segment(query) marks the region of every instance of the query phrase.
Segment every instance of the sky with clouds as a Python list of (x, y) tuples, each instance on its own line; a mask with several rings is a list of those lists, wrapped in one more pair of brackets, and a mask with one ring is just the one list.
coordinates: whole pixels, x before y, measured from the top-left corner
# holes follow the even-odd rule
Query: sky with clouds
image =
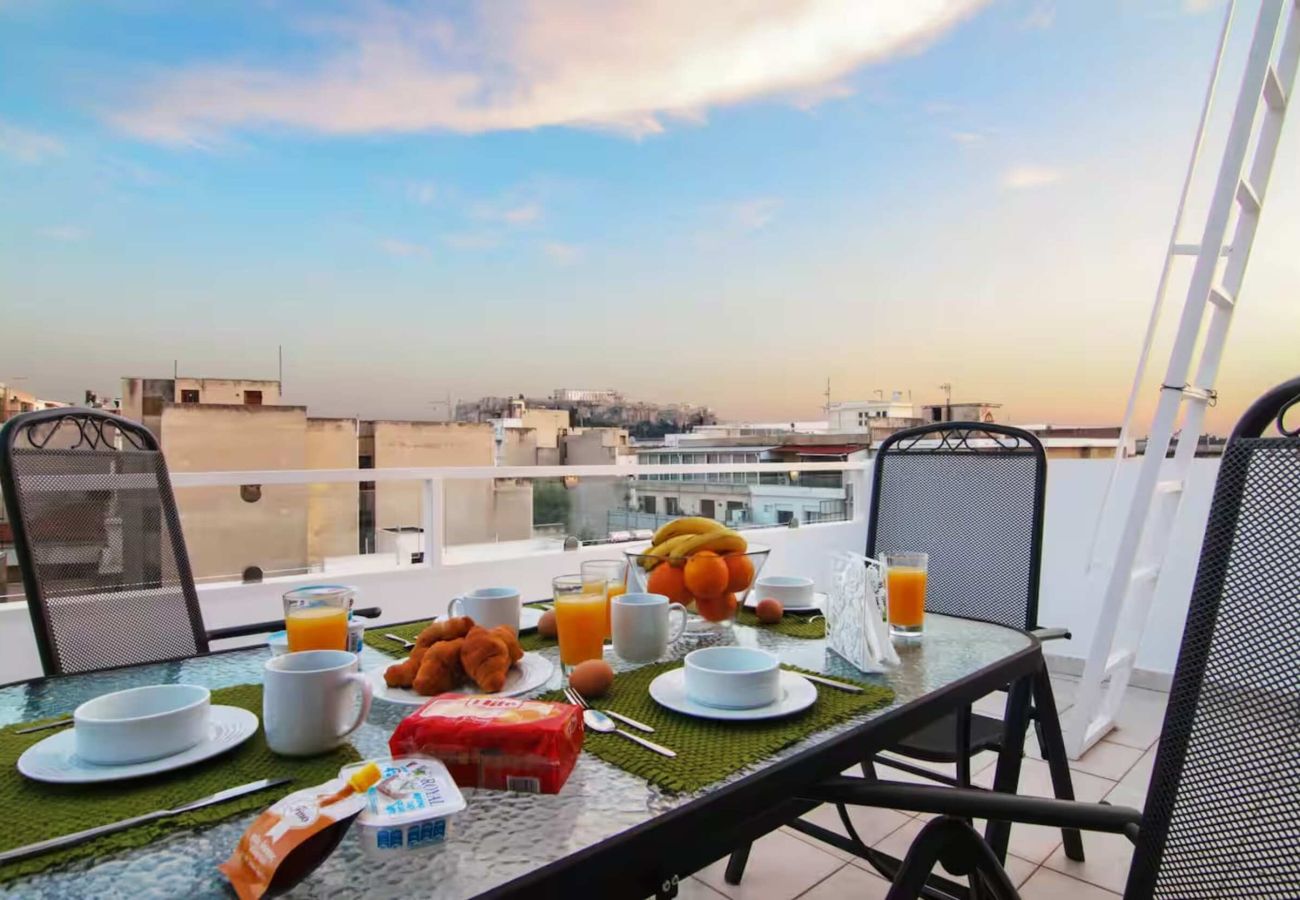
[[(0, 377), (47, 396), (77, 398), (85, 387), (115, 393), (119, 375), (194, 375), (274, 377), (277, 345), (284, 345), (286, 399), (327, 415), (439, 416), (439, 398), (612, 386), (638, 398), (708, 403), (728, 418), (815, 418), (828, 377), (835, 400), (897, 389), (929, 401), (950, 381), (956, 398), (1002, 401), (1006, 420), (1116, 423), (1121, 416), (1224, 9), (1214, 0), (717, 0), (562, 0), (185, 3), (178, 0), (4, 0), (0, 13)], [(1284, 138), (1210, 425), (1224, 431), (1254, 395), (1297, 372), (1300, 139), (1293, 125)], [(1231, 96), (1255, 3), (1245, 0), (1226, 63)], [(1188, 220), (1195, 225), (1206, 191), (1198, 191)]]

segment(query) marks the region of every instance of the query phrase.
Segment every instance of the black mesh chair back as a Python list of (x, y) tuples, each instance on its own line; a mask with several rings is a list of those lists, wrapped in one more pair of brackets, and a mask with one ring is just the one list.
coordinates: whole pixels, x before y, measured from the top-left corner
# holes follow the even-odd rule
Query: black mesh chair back
[(1300, 377), (1271, 391), (1251, 407), (1230, 439), (1222, 459), (1161, 738), (1126, 893), (1128, 898), (1300, 898), (1300, 420)]
[(146, 428), (119, 417), (89, 409), (57, 409), (21, 414), (0, 429), (0, 477), (42, 664), (47, 675), (81, 672), (188, 657), (207, 652), (208, 646), (167, 468), (156, 440)]
[(1036, 627), (1047, 458), (1039, 441), (1030, 433), (1010, 427), (970, 422), (951, 422), (920, 426), (893, 434), (880, 445), (875, 462), (866, 554), (873, 558), (882, 553), (915, 551), (929, 553), (926, 606), (928, 611), (1029, 629)]

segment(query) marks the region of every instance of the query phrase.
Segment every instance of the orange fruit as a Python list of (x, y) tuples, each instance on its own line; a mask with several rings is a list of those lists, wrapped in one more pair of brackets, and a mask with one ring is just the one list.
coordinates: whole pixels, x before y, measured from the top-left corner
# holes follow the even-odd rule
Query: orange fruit
[(738, 604), (737, 599), (734, 593), (726, 593), (712, 598), (696, 598), (696, 605), (699, 615), (709, 621), (716, 622), (725, 621), (734, 618)]
[(651, 572), (647, 582), (647, 592), (664, 595), (672, 602), (688, 605), (691, 600), (690, 592), (686, 588), (684, 582), (684, 569), (664, 562), (656, 566)]
[(729, 577), (726, 590), (730, 592), (740, 592), (745, 590), (752, 582), (755, 574), (754, 565), (746, 554), (731, 554), (723, 557), (729, 572)]
[(727, 563), (713, 551), (701, 551), (689, 556), (684, 571), (684, 581), (686, 589), (699, 600), (719, 597), (727, 591), (730, 573)]

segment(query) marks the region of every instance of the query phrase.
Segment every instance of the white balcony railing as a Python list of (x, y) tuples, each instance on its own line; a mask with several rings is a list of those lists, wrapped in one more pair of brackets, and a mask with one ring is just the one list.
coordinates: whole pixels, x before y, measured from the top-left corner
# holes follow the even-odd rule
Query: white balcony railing
[[(581, 560), (621, 555), (626, 545), (591, 545), (564, 552), (557, 543), (526, 542), (448, 547), (443, 538), (447, 513), (447, 484), (456, 481), (495, 479), (630, 479), (651, 474), (842, 472), (852, 497), (852, 517), (843, 521), (761, 528), (746, 533), (753, 541), (773, 548), (766, 570), (769, 574), (805, 573), (827, 587), (831, 554), (841, 550), (861, 551), (865, 545), (870, 463), (720, 464), (634, 466), (490, 467), (174, 472), (171, 477), (183, 507), (186, 490), (262, 486), (406, 482), (419, 485), (423, 563), (399, 565), (395, 557), (374, 556), (365, 569), (338, 576), (359, 590), (361, 604), (383, 607), (382, 624), (440, 614), (456, 593), (490, 584), (514, 586), (528, 597), (547, 597), (552, 576), (577, 571)], [(1069, 626), (1076, 637), (1047, 647), (1059, 667), (1069, 670), (1086, 654), (1095, 622), (1096, 599), (1085, 596), (1083, 575), (1087, 546), (1111, 464), (1107, 461), (1057, 460), (1050, 461), (1039, 617), (1042, 624)], [(1161, 581), (1138, 667), (1156, 680), (1173, 669), (1218, 461), (1198, 460), (1192, 470), (1181, 519), (1174, 532), (1171, 556)], [(266, 577), (260, 584), (233, 580), (199, 584), (199, 597), (206, 625), (212, 628), (278, 618), (282, 594), (292, 586), (334, 576), (328, 572)], [(0, 683), (38, 676), (40, 668), (25, 601), (0, 603)], [(1124, 465), (1119, 484), (1127, 484), (1137, 468)], [(199, 524), (186, 522), (187, 540)]]

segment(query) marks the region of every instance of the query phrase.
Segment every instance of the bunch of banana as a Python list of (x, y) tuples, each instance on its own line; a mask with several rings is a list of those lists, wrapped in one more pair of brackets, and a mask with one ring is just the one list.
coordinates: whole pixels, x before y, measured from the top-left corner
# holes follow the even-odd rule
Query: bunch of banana
[(719, 554), (735, 552), (745, 552), (748, 543), (743, 536), (712, 519), (703, 517), (684, 517), (668, 522), (657, 531), (652, 541), (652, 547), (640, 558), (640, 565), (647, 571), (652, 569), (662, 560), (680, 560), (702, 550), (710, 550)]

